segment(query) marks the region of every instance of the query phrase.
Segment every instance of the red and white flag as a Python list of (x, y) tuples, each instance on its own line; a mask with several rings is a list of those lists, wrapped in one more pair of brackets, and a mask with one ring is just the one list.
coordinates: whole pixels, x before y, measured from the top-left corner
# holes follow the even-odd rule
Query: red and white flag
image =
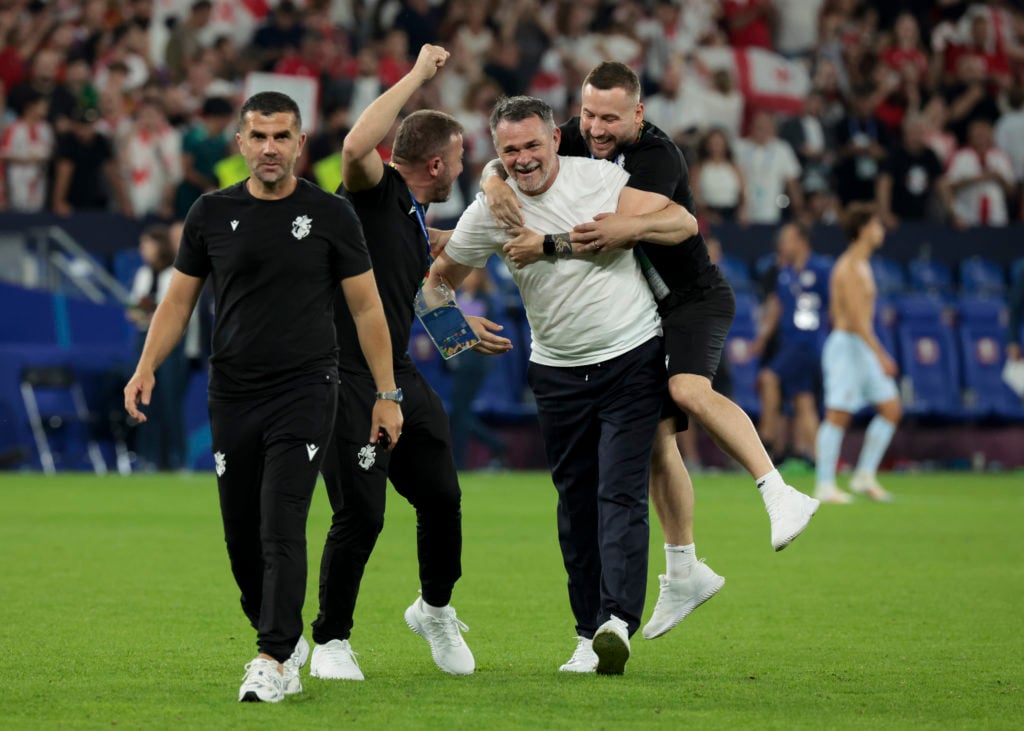
[(731, 72), (738, 88), (744, 96), (748, 107), (764, 108), (778, 113), (795, 114), (800, 112), (803, 100), (811, 89), (811, 80), (807, 69), (800, 61), (791, 61), (776, 53), (760, 48), (708, 48), (697, 51), (700, 62), (711, 71), (725, 69)]

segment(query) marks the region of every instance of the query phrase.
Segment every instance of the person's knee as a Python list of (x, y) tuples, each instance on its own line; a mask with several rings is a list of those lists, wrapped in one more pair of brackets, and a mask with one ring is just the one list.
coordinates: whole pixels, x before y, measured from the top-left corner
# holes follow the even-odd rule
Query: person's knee
[(673, 400), (680, 408), (699, 417), (709, 408), (711, 398), (713, 394), (710, 381), (706, 377), (689, 374), (679, 374), (671, 378), (669, 382), (670, 393)]
[(878, 406), (878, 411), (881, 416), (890, 422), (895, 425), (899, 423), (902, 417), (902, 407), (898, 400), (893, 399)]

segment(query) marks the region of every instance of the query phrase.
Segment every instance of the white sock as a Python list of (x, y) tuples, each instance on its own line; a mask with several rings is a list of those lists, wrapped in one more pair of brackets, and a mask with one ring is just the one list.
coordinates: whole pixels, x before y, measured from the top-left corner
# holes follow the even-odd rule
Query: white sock
[(755, 480), (758, 489), (763, 495), (769, 490), (784, 487), (786, 484), (777, 469), (773, 469), (772, 471)]
[(693, 567), (696, 563), (695, 543), (685, 545), (665, 544), (666, 562), (666, 574), (671, 579), (679, 579), (688, 577)]
[(819, 427), (816, 440), (816, 482), (818, 486), (827, 486), (834, 485), (836, 480), (836, 471), (842, 442), (844, 434), (844, 430), (828, 421), (822, 421)]
[(421, 604), (424, 612), (430, 616), (437, 618), (442, 618), (444, 615), (444, 609), (447, 607), (435, 607), (421, 600)]
[(897, 426), (880, 415), (875, 415), (867, 428), (863, 445), (856, 468), (856, 472), (873, 478), (876, 476), (878, 467), (892, 439)]

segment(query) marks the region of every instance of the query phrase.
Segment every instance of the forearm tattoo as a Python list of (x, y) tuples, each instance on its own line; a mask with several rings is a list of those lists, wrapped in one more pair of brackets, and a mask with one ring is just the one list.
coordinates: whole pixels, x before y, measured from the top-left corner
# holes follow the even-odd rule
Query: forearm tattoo
[(544, 240), (544, 254), (548, 256), (554, 256), (558, 258), (570, 258), (573, 254), (573, 247), (569, 233), (558, 233), (545, 235)]

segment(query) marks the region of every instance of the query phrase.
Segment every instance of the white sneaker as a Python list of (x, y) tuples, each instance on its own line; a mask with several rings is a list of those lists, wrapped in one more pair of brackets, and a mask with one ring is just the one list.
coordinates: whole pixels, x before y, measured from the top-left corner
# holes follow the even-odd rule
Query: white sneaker
[(848, 493), (843, 491), (834, 483), (816, 485), (815, 497), (820, 503), (842, 505), (854, 503), (854, 497)]
[(239, 702), (280, 702), (284, 697), (284, 677), (278, 670), (278, 663), (269, 659), (257, 657), (245, 666), (246, 673), (239, 691)]
[(726, 581), (702, 561), (695, 564), (687, 578), (671, 579), (665, 575), (659, 576), (660, 584), (659, 598), (649, 621), (643, 628), (642, 632), (644, 639), (653, 639), (667, 633), (698, 607), (716, 594)]
[(569, 661), (559, 667), (559, 672), (586, 673), (595, 673), (598, 662), (598, 658), (593, 649), (592, 640), (584, 637), (577, 637), (578, 642), (577, 646)]
[(475, 659), (460, 633), (469, 629), (465, 624), (458, 620), (455, 610), (450, 606), (442, 608), (442, 617), (435, 617), (424, 611), (422, 598), (418, 597), (414, 603), (407, 609), (404, 616), (407, 624), (411, 629), (429, 642), (433, 658), (438, 668), (447, 673), (459, 675), (472, 674), (475, 668)]
[(340, 640), (334, 639), (322, 645), (318, 645), (313, 649), (310, 667), (310, 676), (324, 679), (364, 681), (364, 676), (356, 660), (355, 655), (348, 640)]
[(810, 497), (788, 485), (763, 489), (762, 494), (771, 524), (771, 542), (774, 550), (781, 551), (796, 539), (804, 530), (820, 505), (819, 500)]
[(892, 502), (892, 495), (881, 486), (878, 482), (876, 476), (863, 473), (855, 473), (852, 477), (850, 483), (850, 488), (852, 492), (864, 495), (870, 499), (877, 502)]
[(303, 691), (299, 671), (305, 665), (310, 653), (309, 642), (301, 635), (291, 656), (283, 663), (284, 695), (291, 695), (299, 693)]
[(623, 674), (625, 665), (630, 655), (630, 646), (627, 623), (613, 615), (610, 619), (600, 626), (595, 633), (592, 644), (593, 650), (598, 659), (596, 670), (597, 674)]

